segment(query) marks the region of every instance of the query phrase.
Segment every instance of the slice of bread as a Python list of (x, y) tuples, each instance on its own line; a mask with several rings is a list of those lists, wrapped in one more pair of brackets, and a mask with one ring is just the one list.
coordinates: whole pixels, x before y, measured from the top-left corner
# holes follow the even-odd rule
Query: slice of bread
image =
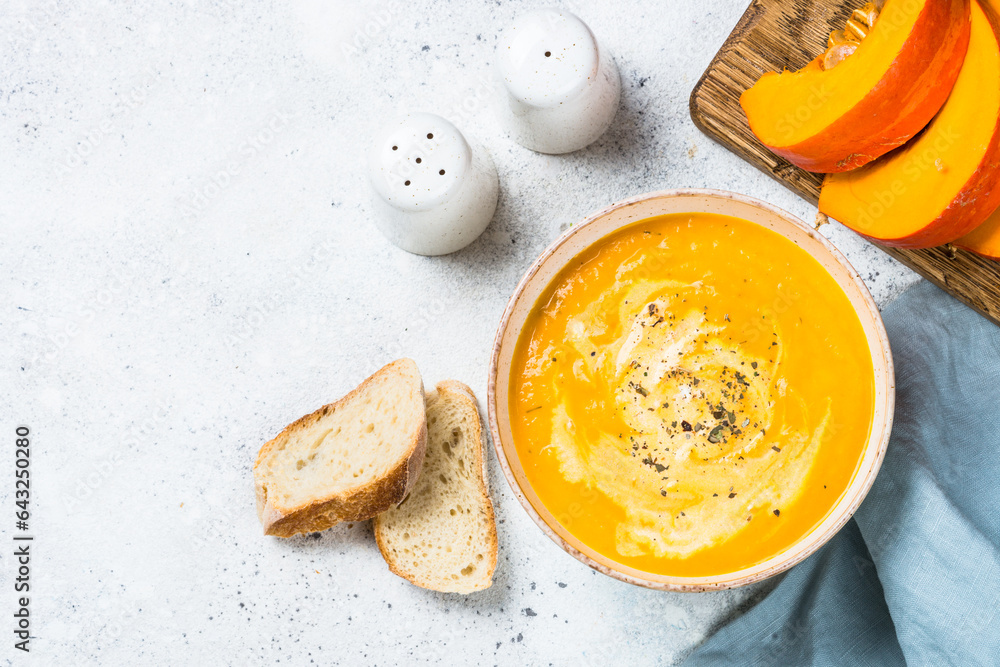
[(490, 587), (497, 560), (497, 537), (493, 506), (488, 495), (481, 423), (474, 394), (468, 387), (456, 380), (438, 383), (436, 391), (427, 395), (428, 446), (422, 474), (412, 492), (400, 505), (376, 517), (374, 525), (377, 544), (391, 571), (421, 587), (443, 592), (468, 593)]
[(427, 431), (422, 381), (415, 363), (409, 359), (400, 359), (385, 366), (340, 400), (294, 422), (260, 449), (254, 468), (257, 509), (265, 534), (286, 537), (300, 533), (324, 530), (340, 522), (368, 519), (398, 504), (415, 485), (424, 457)]

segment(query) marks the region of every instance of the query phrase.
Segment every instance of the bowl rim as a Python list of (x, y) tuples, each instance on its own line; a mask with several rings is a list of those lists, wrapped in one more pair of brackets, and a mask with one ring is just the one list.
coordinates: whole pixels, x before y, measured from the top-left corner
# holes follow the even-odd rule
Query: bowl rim
[[(618, 201), (585, 217), (562, 233), (536, 258), (521, 278), (506, 305), (495, 334), (489, 367), (487, 390), (488, 424), (494, 451), (508, 485), (523, 508), (542, 532), (566, 552), (592, 569), (624, 582), (651, 589), (678, 592), (704, 592), (735, 588), (758, 582), (788, 570), (816, 552), (838, 533), (853, 516), (869, 492), (883, 462), (894, 420), (895, 396), (894, 364), (887, 333), (878, 307), (856, 269), (828, 239), (795, 215), (762, 200), (733, 192), (713, 189), (680, 188), (649, 192)], [(569, 543), (546, 522), (527, 498), (516, 478), (501, 440), (496, 405), (499, 361), (502, 343), (518, 300), (549, 258), (559, 250), (571, 237), (617, 210), (653, 199), (706, 197), (732, 200), (771, 213), (803, 231), (822, 246), (832, 259), (842, 266), (856, 288), (873, 322), (875, 334), (885, 362), (886, 390), (886, 416), (875, 457), (854, 497), (832, 524), (806, 547), (767, 568), (725, 581), (700, 581), (708, 577), (667, 577), (675, 581), (652, 580), (621, 571), (598, 562)], [(610, 229), (587, 247), (616, 231), (632, 224), (638, 220)], [(792, 549), (814, 534), (815, 528), (794, 542)], [(872, 432), (867, 446), (871, 447), (876, 440)], [(832, 276), (841, 288), (846, 287), (838, 277)], [(629, 568), (607, 557), (610, 562)]]

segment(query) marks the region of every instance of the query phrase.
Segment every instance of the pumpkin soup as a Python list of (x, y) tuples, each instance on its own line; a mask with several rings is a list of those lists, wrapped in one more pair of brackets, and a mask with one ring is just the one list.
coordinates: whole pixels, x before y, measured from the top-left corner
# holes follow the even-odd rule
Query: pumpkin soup
[(846, 295), (821, 265), (792, 242), (765, 228), (737, 218), (708, 214), (675, 214), (645, 220), (611, 234), (582, 253), (555, 278), (537, 302), (519, 338), (511, 369), (510, 415), (514, 443), (526, 477), (542, 502), (562, 526), (587, 546), (620, 563), (647, 572), (676, 576), (709, 576), (733, 572), (760, 563), (793, 545), (825, 517), (851, 482), (867, 441), (873, 413), (874, 372), (863, 328)]

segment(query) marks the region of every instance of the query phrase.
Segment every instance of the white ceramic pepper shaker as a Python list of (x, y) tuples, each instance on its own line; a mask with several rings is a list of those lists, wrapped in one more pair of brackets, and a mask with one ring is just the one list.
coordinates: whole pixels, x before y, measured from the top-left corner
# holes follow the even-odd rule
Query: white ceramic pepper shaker
[(369, 179), (374, 191), (375, 223), (387, 239), (402, 249), (419, 255), (441, 255), (457, 251), (475, 240), (485, 229), (493, 217), (499, 195), (499, 181), (494, 163), (483, 147), (468, 139), (448, 120), (430, 113), (413, 113), (401, 117), (385, 128), (375, 142), (369, 156)]
[(570, 12), (551, 8), (533, 11), (519, 17), (502, 32), (497, 45), (495, 68), (501, 89), (497, 102), (499, 120), (517, 142), (534, 151), (549, 154), (567, 153), (584, 148), (602, 135), (613, 121), (619, 104), (621, 89), (620, 76), (613, 57), (601, 47), (586, 24)]

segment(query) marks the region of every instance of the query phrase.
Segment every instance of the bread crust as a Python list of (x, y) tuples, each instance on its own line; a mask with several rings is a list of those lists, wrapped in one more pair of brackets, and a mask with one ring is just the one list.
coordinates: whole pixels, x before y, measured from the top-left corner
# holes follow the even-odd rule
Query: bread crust
[[(322, 531), (344, 521), (357, 521), (369, 519), (400, 503), (414, 486), (419, 476), (426, 448), (427, 432), (425, 412), (411, 437), (406, 453), (386, 474), (362, 486), (335, 493), (287, 508), (276, 507), (268, 497), (266, 483), (258, 473), (258, 468), (272, 449), (286, 442), (298, 431), (309, 427), (351, 401), (371, 384), (392, 373), (399, 371), (401, 366), (412, 364), (415, 372), (417, 368), (412, 360), (403, 358), (390, 363), (365, 380), (356, 388), (340, 399), (298, 419), (261, 447), (254, 465), (254, 476), (257, 510), (265, 535), (288, 537), (301, 533)], [(420, 380), (420, 391), (423, 395), (423, 386)]]
[(486, 514), (488, 527), (486, 548), (488, 555), (488, 560), (484, 575), (465, 591), (443, 590), (437, 587), (435, 582), (423, 577), (418, 573), (406, 570), (394, 556), (388, 546), (382, 523), (382, 517), (375, 517), (374, 530), (377, 545), (391, 572), (422, 588), (444, 592), (457, 592), (468, 593), (486, 589), (490, 587), (497, 563), (498, 545), (494, 508), (489, 494), (488, 479), (488, 472), (483, 435), (482, 419), (474, 392), (465, 384), (455, 380), (445, 380), (436, 385), (437, 394), (446, 394), (461, 402), (477, 416), (472, 422), (474, 431), (468, 434), (471, 440), (478, 445), (472, 448), (476, 462), (474, 469), (478, 469), (481, 474), (477, 476), (477, 485), (480, 495), (479, 499)]

